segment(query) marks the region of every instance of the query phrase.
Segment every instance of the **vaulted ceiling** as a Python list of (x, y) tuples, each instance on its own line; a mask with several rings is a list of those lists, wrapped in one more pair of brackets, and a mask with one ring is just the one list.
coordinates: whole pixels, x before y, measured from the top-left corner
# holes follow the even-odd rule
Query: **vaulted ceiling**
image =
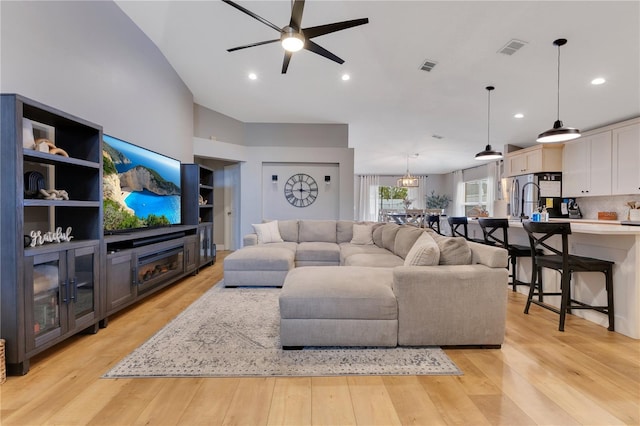
[[(437, 174), (479, 165), (473, 158), (488, 141), (487, 84), (497, 87), (491, 94), (490, 143), (501, 151), (505, 144), (531, 146), (539, 133), (551, 127), (556, 118), (557, 48), (551, 43), (559, 37), (569, 40), (561, 49), (560, 117), (566, 125), (586, 130), (640, 115), (640, 1), (345, 1), (307, 0), (302, 21), (304, 27), (366, 17), (369, 24), (314, 38), (315, 42), (346, 61), (341, 65), (304, 50), (293, 54), (287, 74), (281, 74), (283, 50), (278, 42), (230, 53), (226, 49), (280, 36), (274, 30), (220, 1), (117, 1), (117, 4), (156, 44), (192, 92), (196, 103), (245, 122), (306, 123), (347, 123), (349, 127), (349, 146), (355, 149), (355, 173), (403, 174), (408, 163), (412, 174)], [(289, 24), (291, 1), (236, 1), (279, 27)], [(526, 42), (514, 55), (498, 53), (512, 38)], [(429, 73), (420, 69), (425, 60), (437, 63)], [(590, 84), (594, 77), (605, 77), (607, 83), (597, 86)], [(346, 82), (340, 79), (345, 72), (352, 78)], [(257, 80), (249, 80), (248, 73), (256, 73)]]

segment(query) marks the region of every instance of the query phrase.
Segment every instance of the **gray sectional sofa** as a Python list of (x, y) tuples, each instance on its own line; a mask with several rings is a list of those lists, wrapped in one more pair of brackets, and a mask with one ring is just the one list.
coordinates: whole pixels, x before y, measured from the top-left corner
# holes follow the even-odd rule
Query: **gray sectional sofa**
[(256, 233), (245, 236), (243, 248), (227, 256), (224, 261), (225, 286), (280, 286), (281, 344), (286, 348), (309, 346), (469, 346), (500, 347), (504, 339), (508, 274), (506, 250), (467, 241), (462, 238), (444, 237), (431, 231), (409, 226), (336, 220), (284, 220), (255, 225)]

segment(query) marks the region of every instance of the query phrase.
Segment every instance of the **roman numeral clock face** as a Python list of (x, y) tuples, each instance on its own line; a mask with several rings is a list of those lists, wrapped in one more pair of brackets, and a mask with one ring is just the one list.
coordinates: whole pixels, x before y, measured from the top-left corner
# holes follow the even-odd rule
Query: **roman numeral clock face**
[(285, 199), (293, 206), (303, 208), (308, 206), (314, 203), (318, 195), (318, 186), (315, 180), (307, 174), (299, 173), (290, 177), (285, 184), (284, 191)]

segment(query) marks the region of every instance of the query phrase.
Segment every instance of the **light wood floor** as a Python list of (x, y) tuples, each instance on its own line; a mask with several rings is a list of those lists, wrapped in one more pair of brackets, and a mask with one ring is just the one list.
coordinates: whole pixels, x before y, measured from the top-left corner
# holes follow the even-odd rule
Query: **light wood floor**
[(524, 296), (509, 291), (509, 302), (506, 341), (501, 350), (458, 349), (445, 351), (464, 372), (463, 376), (316, 377), (304, 378), (100, 379), (103, 373), (152, 335), (221, 278), (223, 253), (219, 253), (217, 263), (117, 315), (110, 318), (109, 326), (95, 335), (77, 336), (33, 359), (31, 371), (24, 377), (11, 377), (0, 387), (1, 423), (5, 425), (78, 424), (128, 425), (132, 424), (183, 425), (212, 424), (324, 424), (328, 425), (419, 424), (423, 425), (452, 424), (474, 425), (493, 424), (591, 425), (640, 424), (640, 342), (569, 315), (565, 333), (557, 332), (557, 315), (534, 306), (529, 316), (523, 314)]

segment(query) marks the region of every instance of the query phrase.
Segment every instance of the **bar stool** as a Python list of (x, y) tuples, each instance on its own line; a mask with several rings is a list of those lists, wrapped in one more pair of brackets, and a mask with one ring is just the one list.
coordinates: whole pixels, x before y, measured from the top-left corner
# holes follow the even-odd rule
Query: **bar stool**
[[(478, 222), (483, 232), (485, 244), (493, 245), (504, 248), (508, 250), (508, 256), (511, 267), (511, 280), (512, 289), (515, 293), (517, 285), (525, 285), (530, 286), (530, 283), (521, 281), (517, 279), (517, 259), (520, 257), (531, 257), (531, 249), (529, 246), (509, 244), (508, 237), (508, 230), (509, 224), (507, 218), (478, 218)], [(542, 250), (537, 250), (537, 254), (542, 254)]]
[(440, 216), (438, 215), (433, 215), (429, 214), (428, 216), (427, 214), (427, 227), (433, 230), (438, 233), (438, 234), (443, 235), (440, 230)]
[[(535, 222), (526, 221), (522, 224), (529, 237), (532, 252), (544, 248), (553, 254), (531, 255), (533, 263), (531, 285), (524, 313), (528, 314), (531, 303), (560, 314), (559, 331), (564, 331), (565, 317), (567, 312), (571, 313), (572, 309), (591, 309), (608, 315), (608, 330), (614, 331), (614, 317), (613, 281), (612, 276), (614, 262), (569, 254), (568, 236), (571, 232), (570, 222)], [(576, 272), (602, 272), (605, 276), (605, 287), (607, 294), (607, 306), (594, 306), (572, 299), (571, 294), (571, 275)], [(561, 272), (561, 288), (559, 293), (548, 293), (543, 291), (541, 272), (542, 267), (555, 270)], [(544, 303), (543, 297), (548, 295), (561, 296), (560, 308)], [(560, 235), (562, 240), (562, 250), (549, 246), (545, 241), (555, 235)], [(538, 300), (533, 299), (537, 294)]]
[(461, 217), (448, 217), (447, 220), (450, 226), (451, 232), (451, 237), (462, 237), (469, 241), (485, 244), (485, 239), (474, 239), (468, 237), (468, 219), (465, 215)]

